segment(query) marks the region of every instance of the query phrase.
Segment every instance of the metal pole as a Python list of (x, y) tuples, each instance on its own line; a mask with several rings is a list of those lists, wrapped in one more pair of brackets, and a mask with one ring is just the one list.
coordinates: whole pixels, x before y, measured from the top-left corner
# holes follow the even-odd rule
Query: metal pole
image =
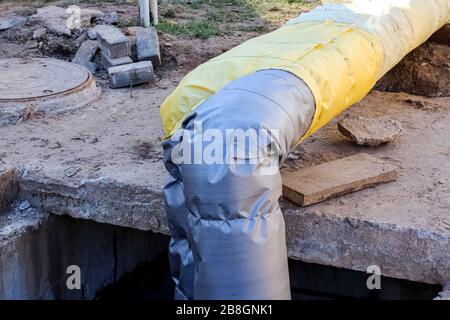
[(158, 1), (156, 0), (150, 0), (150, 9), (151, 15), (153, 19), (153, 25), (155, 25), (155, 27), (158, 23)]
[(150, 27), (150, 15), (149, 0), (139, 0), (140, 12), (141, 24), (145, 27)]

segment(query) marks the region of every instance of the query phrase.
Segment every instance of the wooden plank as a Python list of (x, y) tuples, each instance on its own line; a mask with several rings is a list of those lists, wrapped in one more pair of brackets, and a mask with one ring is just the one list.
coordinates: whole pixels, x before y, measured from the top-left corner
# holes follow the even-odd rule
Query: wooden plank
[(360, 153), (352, 156), (306, 168), (301, 169), (294, 172), (283, 173), (282, 177), (283, 181), (283, 197), (301, 206), (308, 206), (325, 200), (334, 197), (395, 180), (399, 175), (398, 168), (384, 161), (364, 153)]

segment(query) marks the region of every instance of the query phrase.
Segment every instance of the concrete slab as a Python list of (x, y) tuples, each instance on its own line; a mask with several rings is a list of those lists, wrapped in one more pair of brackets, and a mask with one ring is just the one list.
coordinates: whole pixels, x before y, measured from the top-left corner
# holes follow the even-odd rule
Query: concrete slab
[[(355, 146), (338, 132), (336, 121), (305, 141), (301, 160), (287, 161), (284, 172), (348, 156), (362, 151), (400, 167), (400, 177), (396, 182), (323, 202), (306, 208), (300, 208), (286, 201), (282, 202), (286, 223), (288, 252), (290, 257), (315, 263), (363, 271), (370, 265), (379, 265), (383, 274), (387, 276), (429, 283), (448, 283), (450, 279), (450, 175), (450, 142), (447, 138), (450, 134), (450, 98), (427, 99), (405, 94), (373, 92), (362, 102), (347, 112), (355, 115), (390, 118), (400, 121), (405, 133), (400, 141), (370, 149)], [(162, 134), (158, 107), (174, 87), (177, 81), (166, 81), (160, 90), (152, 90), (153, 83), (134, 89), (131, 97), (129, 89), (107, 90), (100, 99), (84, 109), (60, 118), (45, 118), (26, 122), (16, 126), (0, 128), (0, 158), (2, 162), (20, 167), (22, 192), (31, 202), (51, 212), (139, 229), (167, 233), (162, 195), (165, 173), (161, 160), (160, 141)]]

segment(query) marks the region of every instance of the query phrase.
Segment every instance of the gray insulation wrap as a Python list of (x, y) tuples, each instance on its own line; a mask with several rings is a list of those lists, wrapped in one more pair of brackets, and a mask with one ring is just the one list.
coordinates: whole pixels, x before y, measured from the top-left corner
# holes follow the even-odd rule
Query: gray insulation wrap
[[(185, 120), (182, 126), (170, 139), (163, 142), (164, 161), (169, 174), (164, 191), (167, 215), (172, 238), (169, 249), (172, 276), (176, 284), (175, 299), (290, 299), (290, 292), (284, 221), (278, 202), (281, 196), (282, 186), (279, 165), (307, 130), (312, 120), (315, 108), (313, 95), (304, 82), (294, 75), (285, 71), (272, 69), (260, 71), (234, 81), (199, 106)], [(205, 151), (204, 136), (197, 131), (200, 122), (203, 133), (211, 129), (226, 136), (230, 129), (238, 129), (259, 131), (278, 129), (278, 135), (269, 134), (268, 143), (259, 143), (258, 148), (264, 156), (258, 156), (256, 161), (250, 161), (252, 153), (247, 149), (249, 145), (237, 145), (236, 140), (222, 139), (220, 144), (222, 161), (218, 163), (178, 163), (172, 155), (186, 152), (188, 147), (193, 154)], [(245, 159), (238, 163), (230, 162), (230, 150), (244, 149)], [(267, 162), (276, 163), (276, 170), (270, 173), (264, 171)]]

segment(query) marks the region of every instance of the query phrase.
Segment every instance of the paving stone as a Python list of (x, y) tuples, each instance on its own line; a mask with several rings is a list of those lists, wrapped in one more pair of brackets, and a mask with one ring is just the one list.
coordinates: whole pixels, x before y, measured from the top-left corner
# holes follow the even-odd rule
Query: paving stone
[(72, 61), (72, 62), (83, 66), (87, 68), (91, 73), (95, 73), (96, 65), (92, 61), (98, 49), (98, 45), (96, 41), (90, 40), (86, 40), (81, 45)]
[(126, 87), (129, 86), (149, 82), (154, 80), (154, 74), (153, 67), (151, 61), (144, 61), (136, 63), (128, 64), (109, 68), (108, 72), (111, 78), (111, 87), (114, 88)]
[(97, 34), (97, 38), (98, 44), (102, 51), (104, 55), (105, 55), (112, 59), (120, 58), (125, 57), (130, 55), (129, 48), (128, 39), (118, 28), (111, 26), (104, 25), (100, 25), (95, 28)]
[(157, 33), (156, 28), (153, 27), (149, 28), (139, 28), (136, 32), (136, 42), (138, 61), (144, 61), (148, 60), (152, 61), (153, 66), (159, 66), (161, 63), (159, 44), (158, 36)]
[(113, 59), (111, 59), (102, 53), (101, 54), (101, 62), (104, 68), (107, 69), (111, 68), (112, 67), (127, 64), (133, 63), (133, 61), (129, 56), (125, 57)]

